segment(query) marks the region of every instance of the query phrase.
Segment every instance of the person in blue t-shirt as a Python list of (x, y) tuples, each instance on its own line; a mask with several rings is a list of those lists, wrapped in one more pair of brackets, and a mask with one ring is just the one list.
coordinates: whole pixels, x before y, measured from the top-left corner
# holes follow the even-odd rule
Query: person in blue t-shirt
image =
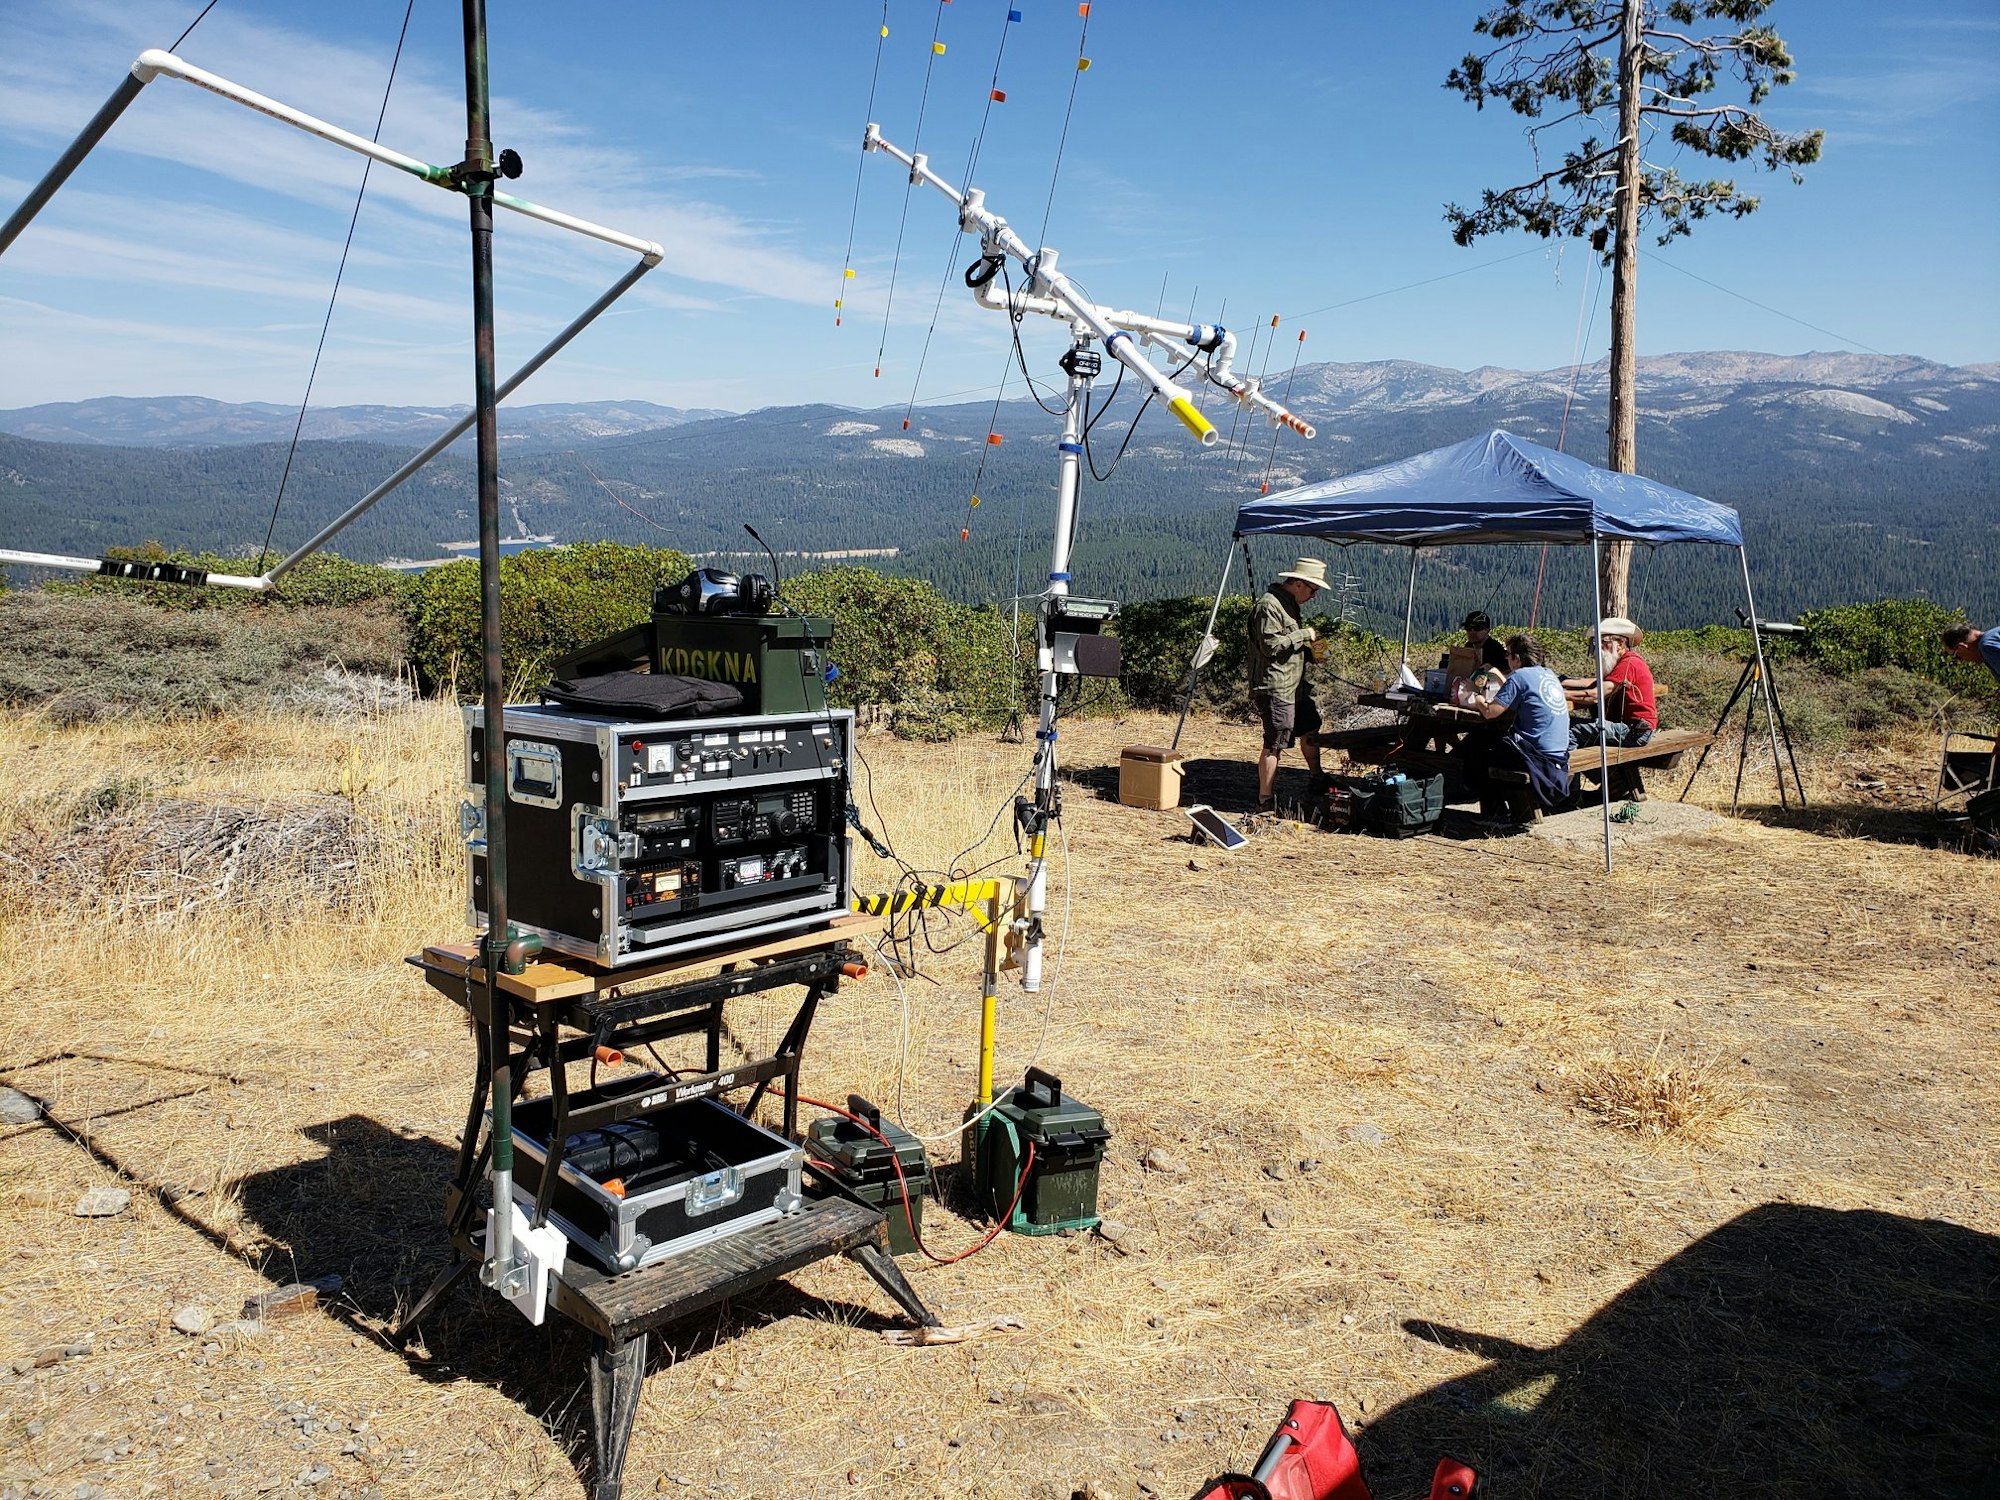
[(1570, 798), (1568, 705), (1560, 677), (1544, 665), (1541, 648), (1532, 635), (1516, 634), (1505, 641), (1509, 674), (1498, 688), (1472, 705), (1488, 720), (1513, 712), (1513, 727), (1494, 744), (1490, 764), (1526, 771), (1535, 803), (1544, 810), (1562, 805)]
[(1946, 628), (1943, 633), (1943, 644), (1948, 655), (1960, 661), (1969, 663), (1982, 662), (1995, 677), (1996, 682), (2000, 682), (2000, 626), (1982, 632), (1970, 623), (1959, 622)]

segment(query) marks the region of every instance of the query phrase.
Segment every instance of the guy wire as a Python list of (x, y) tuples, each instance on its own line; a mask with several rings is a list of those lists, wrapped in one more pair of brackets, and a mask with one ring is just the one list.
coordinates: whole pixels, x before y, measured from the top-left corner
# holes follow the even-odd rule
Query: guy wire
[[(1285, 387), (1285, 403), (1288, 407), (1305, 336), (1305, 330), (1301, 329), (1294, 345), (1294, 356)], [(1267, 489), (1275, 458), (1275, 453), (1282, 429), (1274, 426), (1270, 448), (1260, 486), (1260, 493)]]
[[(1591, 296), (1591, 280), (1595, 267), (1594, 258), (1586, 262), (1579, 305), (1578, 326), (1573, 346), (1569, 381), (1558, 438), (1557, 451), (1562, 452), (1565, 448), (1567, 427), (1581, 369), (1581, 356), (1594, 329), (1596, 305)], [(1537, 627), (1549, 546), (1545, 543), (1540, 550), (1531, 604), (1529, 627), (1531, 631)], [(1586, 306), (1589, 311), (1589, 322), (1585, 323)]]
[[(1257, 383), (1261, 387), (1268, 375), (1269, 364), (1275, 345), (1277, 328), (1281, 320), (1279, 315), (1272, 313), (1268, 325), (1260, 325), (1253, 331), (1252, 352), (1245, 364), (1255, 358), (1255, 342), (1259, 334), (1265, 335), (1264, 362), (1256, 377)], [(1239, 401), (1236, 407), (1243, 420), (1243, 436), (1239, 461), (1232, 464), (1232, 480), (1241, 458), (1249, 457), (1251, 441), (1254, 435), (1256, 418), (1251, 409)]]
[[(882, 360), (885, 352), (909, 204), (915, 184), (907, 181), (899, 219), (899, 225), (884, 309), (882, 332), (876, 359), (875, 374), (879, 379)], [(912, 155), (916, 154), (927, 110), (928, 97), (936, 60), (942, 49), (938, 41), (945, 6), (950, 0), (939, 0), (930, 51), (926, 67), (918, 114), (911, 144)]]
[[(302, 400), (256, 569), (256, 575), (262, 575), (284, 495), (300, 443), (303, 425), (354, 237), (373, 162), (365, 159), (360, 183)], [(379, 142), (389, 100), (416, 0), (408, 1), (371, 140)]]
[(1036, 244), (1037, 251), (1045, 241), (1055, 193), (1066, 145), (1066, 141), (1081, 76), (1088, 66), (1088, 59), (1085, 54), (1090, 8), (1088, 2), (1079, 6), (1082, 23), (1080, 30), (1077, 64), (1071, 78), (1071, 87), (1045, 205), (1044, 216)]
[[(945, 293), (958, 257), (958, 244), (965, 231), (956, 227), (949, 245), (929, 327), (926, 332), (903, 423), (903, 429), (908, 430)], [(1005, 15), (988, 94), (979, 126), (960, 180), (965, 190), (971, 188), (993, 104), (999, 100), (998, 82), (1007, 39), (1017, 11), (1008, 8)]]
[(209, 0), (202, 10), (180, 35), (168, 50), (176, 53), (181, 45), (215, 6), (218, 0)]
[[(867, 153), (864, 149), (857, 154), (856, 180), (841, 278), (835, 303), (837, 327), (841, 322), (841, 313), (847, 293), (847, 282), (851, 276), (853, 247), (855, 238)], [(872, 121), (880, 67), (885, 43), (889, 34), (888, 15), (889, 9), (888, 0), (883, 1), (880, 27), (865, 116)]]
[(662, 531), (668, 531), (672, 529), (631, 505), (615, 492), (597, 473), (587, 460), (573, 450), (568, 450), (570, 456), (574, 457), (590, 477), (615, 503), (655, 528)]

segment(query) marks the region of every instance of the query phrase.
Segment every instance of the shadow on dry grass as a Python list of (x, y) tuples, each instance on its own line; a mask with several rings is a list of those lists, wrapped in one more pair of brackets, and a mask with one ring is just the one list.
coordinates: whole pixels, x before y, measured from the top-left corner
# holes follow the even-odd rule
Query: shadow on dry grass
[(1360, 1446), (1379, 1494), (1415, 1493), (1437, 1450), (1476, 1455), (1494, 1493), (1511, 1495), (1764, 1496), (1989, 1495), (2000, 1456), (2000, 1238), (1937, 1220), (1771, 1202), (1726, 1223), (1644, 1276), (1551, 1348), (1540, 1348), (1411, 1319), (1404, 1327), (1417, 1338), (1485, 1358), (1487, 1365), (1405, 1401), (1369, 1428)]

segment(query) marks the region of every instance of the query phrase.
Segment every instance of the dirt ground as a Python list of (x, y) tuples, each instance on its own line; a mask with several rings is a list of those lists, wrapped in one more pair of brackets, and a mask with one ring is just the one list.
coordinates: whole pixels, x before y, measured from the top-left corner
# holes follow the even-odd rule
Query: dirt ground
[[(1605, 876), (1593, 836), (1360, 838), (1278, 821), (1233, 856), (1187, 842), (1185, 818), (1116, 803), (1118, 746), (1165, 740), (1172, 723), (1138, 716), (1065, 726), (1066, 800), (1050, 929), (1061, 945), (1044, 995), (1002, 990), (1001, 1079), (1036, 1061), (1108, 1119), (1101, 1233), (999, 1239), (957, 1265), (907, 1268), (948, 1325), (1013, 1315), (1022, 1329), (928, 1350), (890, 1344), (895, 1308), (852, 1263), (827, 1261), (656, 1337), (627, 1470), (627, 1496), (1190, 1496), (1208, 1475), (1248, 1466), (1294, 1396), (1336, 1401), (1382, 1499), (1422, 1494), (1440, 1452), (1486, 1470), (1494, 1497), (1988, 1495), (2000, 1466), (1999, 864), (1920, 843), (1921, 744), (1808, 764), (1812, 814), (1771, 810), (1768, 771), (1753, 763), (1744, 816), (1685, 817), (1659, 779)], [(474, 1066), (463, 1019), (400, 960), (463, 931), (453, 822), (456, 718), (426, 707), (336, 730), (308, 723), (66, 729), (0, 719), (10, 767), (0, 1078), (46, 1111), (0, 1131), (0, 1496), (582, 1496), (590, 1474), (584, 1337), (555, 1321), (540, 1330), (468, 1285), (400, 1352), (384, 1332), (445, 1260), (440, 1201)], [(869, 1092), (950, 1160), (977, 1053), (978, 944), (941, 919), (900, 990), (886, 963), (827, 1003), (806, 1056), (809, 1092)], [(1029, 752), (980, 738), (934, 747), (871, 739), (865, 815), (915, 867), (942, 868), (1003, 808)], [(260, 879), (241, 830), (197, 860), (176, 856), (168, 803), (248, 803), (320, 819), (309, 868)], [(1250, 733), (1202, 719), (1189, 728), (1190, 799), (1248, 808)], [(334, 1277), (297, 1317), (190, 1333), (281, 1284)], [(934, 1203), (924, 1230), (942, 1254), (973, 1244), (983, 1226)], [(75, 1216), (94, 1187), (129, 1190), (123, 1213)], [(1017, 868), (1006, 819), (973, 863)], [(1690, 801), (1727, 810), (1727, 779), (1712, 768)], [(753, 1006), (740, 1027), (753, 1043), (779, 1022)], [(886, 890), (894, 875), (868, 855), (859, 886)], [(244, 876), (218, 893), (215, 861)]]

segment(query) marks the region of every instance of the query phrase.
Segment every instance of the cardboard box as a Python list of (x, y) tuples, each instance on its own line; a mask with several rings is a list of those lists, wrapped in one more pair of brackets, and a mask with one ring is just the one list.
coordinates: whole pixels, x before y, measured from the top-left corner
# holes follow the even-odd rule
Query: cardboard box
[(1167, 748), (1144, 745), (1127, 745), (1121, 752), (1119, 786), (1119, 800), (1122, 805), (1158, 810), (1171, 809), (1179, 805), (1182, 791), (1183, 759), (1180, 753)]
[(1461, 691), (1461, 684), (1466, 683), (1482, 666), (1482, 654), (1479, 648), (1463, 645), (1451, 647), (1448, 655), (1447, 672), (1446, 701), (1459, 704), (1465, 695)]

